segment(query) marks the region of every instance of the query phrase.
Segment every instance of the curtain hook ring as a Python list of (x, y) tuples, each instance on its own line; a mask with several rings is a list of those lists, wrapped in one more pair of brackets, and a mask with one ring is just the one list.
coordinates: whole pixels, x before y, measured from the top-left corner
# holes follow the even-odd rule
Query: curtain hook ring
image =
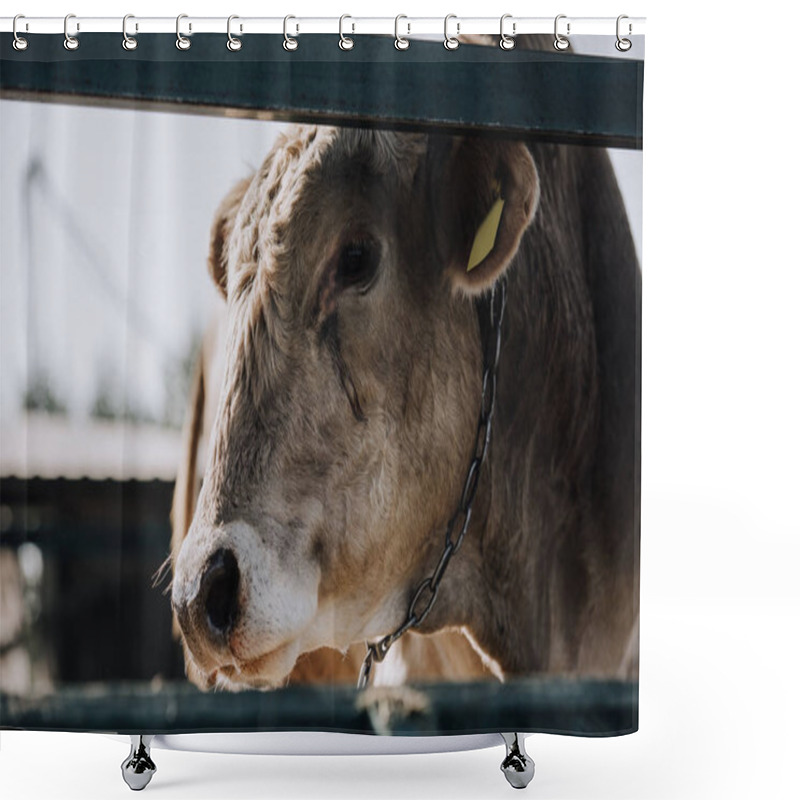
[[(127, 30), (127, 23), (129, 19), (135, 19), (134, 15), (130, 14), (126, 14), (123, 18), (122, 25), (122, 33), (123, 37), (122, 42), (122, 47), (128, 51), (132, 51), (136, 49), (138, 45), (137, 39), (133, 36), (128, 35)], [(134, 28), (138, 31), (138, 23)]]
[[(457, 15), (453, 14), (449, 14), (445, 17), (444, 24), (444, 46), (447, 50), (452, 51), (457, 49), (459, 45), (458, 38), (449, 36), (448, 31), (449, 19), (457, 19)], [(457, 20), (456, 25), (456, 36), (460, 31), (460, 24)]]
[(502, 50), (511, 50), (515, 48), (516, 23), (512, 21), (512, 33), (510, 36), (504, 33), (504, 26), (505, 20), (514, 17), (510, 14), (505, 14), (501, 17), (500, 24), (500, 41), (499, 45)]
[[(15, 50), (20, 51), (26, 50), (28, 46), (28, 40), (23, 37), (19, 36), (17, 28), (18, 20), (27, 18), (23, 15), (19, 14), (13, 18), (12, 33), (13, 31), (13, 46)], [(26, 24), (26, 31), (27, 29), (27, 22)]]
[[(555, 37), (554, 44), (555, 49), (561, 51), (566, 50), (569, 46), (569, 40), (559, 32), (558, 28), (560, 19), (567, 19), (567, 15), (560, 14), (555, 17), (554, 28), (554, 33)], [(570, 33), (570, 23), (568, 20), (567, 25), (567, 37)]]
[[(242, 47), (242, 39), (233, 36), (231, 32), (231, 24), (233, 20), (239, 19), (238, 15), (232, 15), (228, 17), (227, 28), (227, 32), (228, 40), (226, 44), (229, 51), (234, 52), (239, 51)], [(241, 25), (240, 27), (240, 33), (241, 31)]]
[[(354, 40), (351, 38), (344, 35), (343, 30), (343, 24), (345, 19), (352, 19), (351, 15), (345, 14), (340, 17), (339, 26), (339, 33), (340, 37), (339, 44), (340, 49), (347, 51), (351, 50), (354, 46)], [(355, 27), (352, 23), (352, 31), (354, 32)]]
[[(70, 51), (76, 50), (79, 46), (79, 42), (78, 38), (70, 35), (68, 30), (69, 20), (76, 18), (76, 14), (67, 14), (64, 19), (64, 40), (63, 44), (64, 48)], [(76, 22), (76, 32), (79, 31), (79, 24)]]
[[(180, 50), (184, 51), (189, 49), (191, 46), (191, 40), (188, 38), (182, 35), (180, 28), (181, 20), (188, 18), (188, 14), (179, 14), (176, 19), (176, 47)], [(189, 29), (191, 32), (191, 23)]]
[[(399, 21), (402, 19), (408, 19), (406, 15), (400, 14), (395, 19), (395, 40), (394, 45), (396, 49), (402, 51), (407, 50), (410, 45), (409, 39), (399, 36)], [(407, 30), (410, 34), (410, 26), (407, 22)]]
[[(622, 19), (629, 19), (627, 15), (621, 15), (617, 18), (616, 29), (616, 39), (615, 46), (618, 51), (625, 52), (631, 49), (632, 43), (630, 39), (626, 38), (622, 38), (620, 33), (621, 23)], [(628, 35), (631, 35), (632, 31), (632, 26), (630, 22), (628, 24)]]
[[(297, 49), (299, 44), (297, 39), (288, 35), (288, 24), (290, 20), (295, 20), (296, 18), (290, 14), (284, 17), (283, 32), (284, 37), (283, 48), (287, 51), (293, 51)], [(296, 26), (296, 32), (299, 32), (299, 26)]]

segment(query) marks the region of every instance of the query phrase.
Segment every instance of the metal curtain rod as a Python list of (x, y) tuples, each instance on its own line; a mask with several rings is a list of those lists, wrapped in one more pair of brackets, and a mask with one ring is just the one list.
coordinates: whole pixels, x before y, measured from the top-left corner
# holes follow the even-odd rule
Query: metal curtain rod
[[(443, 17), (359, 17), (346, 15), (341, 19), (337, 17), (235, 17), (233, 29), (237, 36), (255, 34), (283, 34), (287, 32), (293, 36), (307, 34), (380, 34), (394, 36), (398, 29), (403, 36), (442, 36), (445, 24)], [(568, 35), (616, 35), (618, 18), (571, 17), (559, 14), (558, 28)], [(500, 34), (501, 17), (461, 17), (450, 15), (447, 29), (454, 35)], [(122, 32), (123, 17), (85, 17), (69, 15), (69, 31), (72, 35)], [(503, 28), (509, 35), (532, 34), (553, 34), (555, 17), (519, 17), (504, 15)], [(20, 34), (65, 34), (65, 17), (51, 17), (19, 16), (16, 30)], [(137, 17), (129, 14), (125, 27), (129, 35), (176, 32), (175, 17)], [(186, 36), (198, 33), (228, 33), (228, 17), (198, 17), (182, 14), (181, 31)], [(624, 22), (625, 36), (645, 34), (645, 17), (625, 17)], [(14, 17), (0, 17), (0, 32), (12, 32)]]

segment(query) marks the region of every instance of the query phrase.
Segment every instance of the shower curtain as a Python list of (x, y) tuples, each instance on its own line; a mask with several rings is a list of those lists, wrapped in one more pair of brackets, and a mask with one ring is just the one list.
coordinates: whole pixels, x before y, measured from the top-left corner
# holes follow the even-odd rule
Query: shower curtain
[(502, 730), (612, 736), (638, 729), (638, 655), (641, 172), (643, 36), (623, 53), (614, 36), (574, 37), (560, 50), (550, 36), (518, 37), (507, 51), (489, 36), (448, 49), (439, 41), (415, 40), (405, 49), (388, 36), (329, 37), (240, 36), (147, 34), (125, 48), (120, 34), (31, 35), (20, 50), (2, 33), (2, 186), (0, 421), (1, 726), (7, 728), (145, 733), (312, 730), (422, 736)]

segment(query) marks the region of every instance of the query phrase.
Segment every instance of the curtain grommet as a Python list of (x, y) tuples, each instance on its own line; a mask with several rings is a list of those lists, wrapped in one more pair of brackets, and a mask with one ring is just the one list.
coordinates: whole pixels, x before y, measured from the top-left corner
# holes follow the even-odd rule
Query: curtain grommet
[(555, 49), (559, 51), (565, 51), (570, 45), (568, 38), (571, 26), (569, 20), (566, 25), (567, 33), (566, 37), (559, 32), (559, 21), (562, 19), (567, 19), (567, 15), (560, 14), (555, 17), (554, 26), (554, 33), (555, 37), (554, 44)]
[[(232, 21), (240, 18), (236, 15), (232, 15), (228, 17), (227, 26), (227, 38), (226, 47), (231, 52), (237, 52), (241, 49), (243, 44), (241, 39), (233, 36), (231, 30), (231, 25)], [(240, 27), (240, 33), (241, 31), (241, 25)]]
[[(630, 18), (626, 15), (621, 15), (617, 17), (616, 26), (616, 39), (615, 46), (618, 51), (622, 52), (626, 52), (631, 49), (632, 43), (630, 39), (621, 37), (621, 21)], [(628, 35), (630, 36), (632, 32), (632, 27), (630, 21), (628, 24)]]
[(516, 23), (512, 21), (512, 31), (511, 35), (505, 34), (504, 27), (505, 20), (514, 17), (510, 14), (504, 14), (500, 20), (500, 40), (499, 44), (500, 48), (506, 51), (514, 49), (516, 42), (514, 37), (516, 36)]
[[(404, 51), (408, 49), (410, 45), (410, 41), (406, 38), (400, 36), (399, 31), (399, 23), (401, 19), (408, 19), (406, 15), (398, 15), (395, 19), (395, 38), (394, 45), (397, 50)], [(410, 26), (407, 22), (407, 36), (410, 32)]]
[[(132, 51), (136, 49), (138, 45), (138, 42), (135, 36), (130, 36), (127, 32), (127, 23), (129, 19), (135, 19), (134, 15), (128, 14), (123, 17), (122, 28), (122, 33), (123, 37), (121, 45), (127, 51)], [(138, 30), (138, 25), (134, 28)]]
[(13, 39), (12, 45), (15, 50), (19, 52), (25, 51), (28, 47), (29, 43), (27, 39), (19, 35), (17, 27), (18, 25), (18, 20), (27, 18), (23, 15), (19, 14), (14, 16), (12, 25)]
[[(351, 15), (345, 14), (340, 17), (339, 24), (339, 48), (344, 51), (352, 50), (354, 46), (354, 40), (350, 37), (344, 35), (343, 30), (344, 19), (352, 19)], [(351, 27), (354, 33), (354, 23)]]
[[(444, 20), (444, 38), (443, 45), (447, 50), (452, 51), (456, 50), (460, 46), (457, 37), (460, 31), (460, 24), (458, 21), (457, 15), (453, 14), (448, 14)], [(456, 19), (456, 36), (454, 37), (449, 35), (448, 31), (448, 27), (450, 19)]]
[[(291, 15), (284, 16), (283, 33), (284, 36), (283, 47), (286, 51), (292, 52), (297, 50), (299, 44), (298, 39), (289, 36), (288, 31), (288, 24), (290, 20), (295, 20), (296, 18)], [(296, 26), (296, 33), (299, 32), (299, 26)]]
[[(69, 34), (68, 26), (70, 19), (76, 19), (76, 14), (67, 14), (64, 19), (64, 40), (63, 45), (66, 50), (71, 51), (77, 50), (80, 44), (78, 38)], [(76, 32), (79, 31), (79, 24), (76, 22)]]
[[(188, 18), (188, 14), (179, 14), (176, 19), (176, 46), (178, 50), (185, 51), (191, 47), (191, 40), (182, 34), (180, 28), (181, 20)], [(191, 23), (189, 29), (191, 33)]]

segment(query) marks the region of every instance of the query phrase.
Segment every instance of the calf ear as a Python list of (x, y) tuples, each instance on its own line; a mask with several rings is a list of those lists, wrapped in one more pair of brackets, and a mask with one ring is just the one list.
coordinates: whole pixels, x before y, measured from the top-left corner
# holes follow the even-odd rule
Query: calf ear
[(251, 182), (250, 178), (242, 180), (233, 187), (224, 198), (216, 213), (212, 226), (212, 231), (208, 264), (209, 272), (224, 297), (227, 297), (228, 247), (228, 240), (241, 202)]
[(539, 200), (539, 186), (536, 166), (527, 148), (523, 143), (472, 137), (450, 140), (449, 148), (444, 151), (440, 142), (437, 168), (432, 174), (437, 185), (433, 187), (436, 234), (439, 252), (444, 261), (445, 270), (456, 288), (469, 294), (477, 294), (489, 287), (505, 270), (517, 252), (522, 237), (533, 218)]

